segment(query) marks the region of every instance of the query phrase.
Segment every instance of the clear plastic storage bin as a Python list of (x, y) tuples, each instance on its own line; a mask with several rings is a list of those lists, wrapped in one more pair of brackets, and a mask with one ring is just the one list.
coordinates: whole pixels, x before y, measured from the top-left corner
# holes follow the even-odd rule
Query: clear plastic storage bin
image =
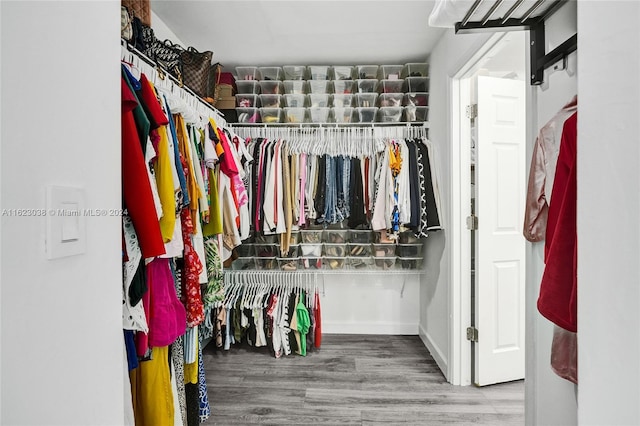
[(310, 79), (313, 80), (328, 80), (329, 78), (329, 66), (323, 66), (319, 65), (317, 66), (308, 66), (308, 74)]
[(346, 269), (347, 264), (345, 257), (323, 257), (322, 260), (324, 269), (335, 270), (339, 270)]
[(324, 239), (323, 243), (336, 243), (343, 244), (348, 242), (348, 230), (330, 229), (325, 230), (323, 235)]
[(391, 270), (395, 268), (396, 259), (395, 255), (391, 257), (374, 257), (374, 264), (376, 268), (376, 269), (383, 270)]
[(239, 257), (232, 261), (231, 268), (233, 270), (251, 270), (256, 269), (255, 259), (252, 257)]
[(350, 94), (354, 93), (354, 80), (332, 80), (333, 89), (333, 93), (338, 94)]
[(423, 245), (419, 243), (415, 243), (413, 244), (398, 244), (396, 247), (396, 254), (401, 257), (421, 257), (422, 255)]
[(293, 258), (277, 258), (277, 261), (279, 269), (286, 271), (293, 271), (298, 269), (299, 265), (299, 259), (300, 258), (297, 257)]
[(377, 107), (358, 107), (356, 108), (358, 120), (361, 123), (370, 123), (375, 122), (377, 110)]
[(376, 106), (378, 95), (377, 93), (357, 93), (355, 96), (356, 103), (355, 101), (356, 106), (361, 107), (372, 107)]
[(381, 94), (382, 93), (403, 93), (404, 84), (404, 80), (394, 79), (396, 80), (390, 80), (381, 80), (379, 84)]
[(377, 79), (358, 79), (356, 81), (357, 93), (377, 93), (378, 81)]
[(260, 80), (261, 78), (258, 67), (254, 66), (239, 66), (235, 68), (236, 72), (237, 80)]
[(302, 94), (286, 94), (282, 96), (284, 96), (285, 106), (289, 107), (300, 108), (305, 107), (306, 105), (306, 95)]
[(429, 107), (427, 106), (405, 106), (405, 120), (408, 122), (423, 122), (428, 121), (428, 117)]
[(351, 66), (338, 66), (336, 65), (332, 67), (332, 78), (335, 80), (353, 80), (353, 72), (354, 68)]
[(324, 243), (322, 251), (323, 256), (334, 257), (342, 257), (346, 256), (347, 252), (347, 245), (343, 243), (342, 244), (338, 243)]
[(278, 269), (277, 257), (257, 257), (259, 258), (255, 258), (255, 260), (256, 268), (260, 270), (273, 270)]
[(255, 238), (255, 243), (262, 244), (275, 244), (279, 243), (279, 234), (269, 234), (265, 235), (256, 235)]
[(254, 244), (255, 255), (257, 258), (264, 257), (275, 257), (279, 255), (279, 244)]
[(324, 123), (328, 122), (328, 118), (330, 110), (330, 108), (326, 107), (308, 108), (310, 120), (314, 123)]
[(378, 72), (379, 66), (377, 65), (356, 65), (357, 75), (357, 79), (376, 79), (377, 81), (378, 76)]
[(287, 66), (283, 66), (284, 80), (302, 80), (306, 79), (306, 66), (298, 65), (291, 65)]
[(262, 123), (278, 123), (282, 122), (282, 108), (270, 108), (260, 107), (260, 114)]
[(381, 93), (378, 98), (380, 107), (401, 107), (403, 104), (403, 100), (405, 95), (401, 93)]
[(267, 67), (259, 67), (259, 71), (261, 75), (261, 80), (265, 81), (266, 80), (283, 80), (284, 75), (282, 67), (274, 66), (269, 66)]
[(242, 108), (259, 107), (258, 100), (259, 99), (258, 95), (252, 94), (237, 94), (235, 96), (236, 102), (236, 106)]
[(399, 264), (401, 269), (411, 270), (422, 269), (423, 259), (422, 257), (414, 257), (412, 258), (398, 258), (396, 262), (398, 264)]
[(308, 80), (307, 83), (308, 83), (307, 88), (308, 86), (308, 93), (313, 94), (325, 94), (329, 93), (330, 89), (330, 82), (327, 80)]
[(301, 268), (309, 270), (315, 270), (322, 269), (323, 264), (322, 259), (322, 257), (302, 257), (299, 261)]
[(406, 87), (406, 92), (429, 92), (429, 77), (405, 77)]
[(403, 77), (428, 77), (428, 63), (407, 63), (403, 68), (401, 75)]
[(323, 235), (323, 229), (306, 229), (300, 231), (301, 243), (306, 243), (317, 244), (322, 243)]
[(285, 121), (288, 123), (302, 123), (306, 122), (306, 108), (302, 107), (284, 107)]
[(379, 79), (388, 79), (392, 80), (401, 78), (402, 71), (405, 65), (381, 65), (379, 71)]
[(387, 243), (388, 244), (382, 243), (373, 244), (373, 256), (378, 257), (394, 257), (395, 255), (396, 245)]
[(285, 258), (296, 258), (298, 257), (299, 249), (299, 245), (295, 244), (289, 246), (289, 249), (287, 253), (282, 253), (284, 252), (280, 251), (280, 256), (278, 257)]
[(281, 81), (267, 80), (263, 80), (259, 82), (260, 88), (262, 94), (283, 94), (283, 86)]
[(298, 231), (296, 230), (292, 230), (290, 234), (289, 241), (289, 243), (291, 246), (298, 245), (300, 241), (300, 236)]
[(308, 105), (313, 108), (322, 107), (329, 107), (330, 105), (329, 100), (330, 102), (330, 95), (326, 94), (323, 94), (314, 93), (307, 95), (307, 96), (309, 100)]
[(353, 96), (354, 95), (350, 94), (337, 93), (332, 95), (332, 100), (333, 106), (338, 108), (351, 107), (352, 105)]
[(398, 240), (400, 244), (412, 244), (419, 243), (420, 239), (416, 236), (414, 232), (410, 231), (402, 231), (404, 232), (400, 232), (398, 236)]
[(299, 252), (300, 256), (305, 257), (321, 257), (322, 253), (322, 243), (300, 243), (299, 246)]
[(348, 264), (351, 269), (372, 269), (373, 267), (374, 259), (371, 257), (348, 257)]
[(253, 244), (242, 243), (242, 244), (238, 246), (235, 248), (239, 257), (250, 257), (254, 256), (254, 252), (255, 253)]
[(362, 244), (368, 244), (372, 242), (373, 238), (373, 231), (369, 230), (349, 230), (349, 240), (351, 243)]
[(237, 94), (260, 94), (260, 86), (258, 81), (252, 80), (236, 80)]
[(306, 94), (306, 85), (304, 80), (287, 80), (283, 82), (284, 88), (284, 94)]
[(335, 107), (330, 109), (332, 109), (332, 113), (333, 121), (337, 123), (351, 123), (353, 119), (354, 108), (350, 107), (340, 108)]
[(429, 92), (414, 92), (412, 93), (406, 93), (404, 96), (404, 106), (429, 106)]
[(402, 118), (403, 107), (381, 107), (378, 111), (378, 122), (400, 122)]
[(261, 119), (259, 109), (255, 107), (249, 108), (236, 108), (236, 111), (239, 123), (260, 123)]
[(366, 244), (348, 243), (348, 255), (356, 257), (364, 257), (362, 256), (370, 257), (372, 252), (371, 244)]
[(262, 94), (259, 95), (261, 107), (264, 108), (281, 108), (281, 95), (277, 94)]

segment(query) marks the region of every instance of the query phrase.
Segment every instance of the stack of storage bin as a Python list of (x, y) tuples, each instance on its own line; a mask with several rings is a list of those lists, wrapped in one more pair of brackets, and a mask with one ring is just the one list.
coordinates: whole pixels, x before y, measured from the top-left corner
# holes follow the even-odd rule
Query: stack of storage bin
[(258, 68), (254, 66), (245, 66), (241, 67), (236, 67), (236, 84), (237, 88), (236, 101), (236, 110), (238, 118), (238, 122), (243, 123), (257, 123), (261, 122), (259, 111), (259, 96), (260, 90), (259, 81), (261, 77)]
[(376, 238), (379, 233), (368, 230), (330, 229), (307, 229), (292, 233), (288, 253), (281, 253), (277, 235), (259, 236), (250, 243), (246, 242), (237, 248), (239, 257), (232, 263), (233, 270), (296, 270), (301, 269), (312, 270), (316, 269), (335, 270), (353, 269), (358, 270), (421, 270), (423, 261), (423, 243), (410, 232), (401, 233), (397, 244), (391, 243), (375, 243)]
[(236, 67), (238, 94), (236, 98), (239, 122), (288, 123), (323, 123), (330, 122), (343, 123), (358, 122), (362, 123), (385, 122), (422, 122), (428, 120), (429, 82), (427, 63), (409, 63), (402, 65), (358, 65), (354, 66), (290, 65), (279, 67)]

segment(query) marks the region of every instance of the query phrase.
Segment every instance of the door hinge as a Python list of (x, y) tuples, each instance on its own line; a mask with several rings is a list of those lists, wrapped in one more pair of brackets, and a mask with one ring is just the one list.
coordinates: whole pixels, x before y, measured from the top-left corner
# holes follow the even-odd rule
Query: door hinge
[(478, 329), (474, 327), (468, 327), (466, 330), (466, 334), (467, 340), (474, 342), (478, 342)]
[(466, 221), (467, 229), (472, 230), (477, 230), (478, 228), (478, 217), (473, 214), (466, 218)]
[(478, 115), (478, 105), (476, 104), (471, 104), (466, 107), (466, 117), (469, 119), (475, 119)]

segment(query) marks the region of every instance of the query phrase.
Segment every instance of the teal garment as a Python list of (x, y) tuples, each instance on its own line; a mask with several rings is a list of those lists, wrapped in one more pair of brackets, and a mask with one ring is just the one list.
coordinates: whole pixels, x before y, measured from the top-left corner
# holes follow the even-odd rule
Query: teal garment
[(308, 333), (310, 326), (310, 318), (309, 313), (306, 307), (301, 300), (305, 300), (305, 295), (303, 291), (300, 296), (299, 302), (296, 307), (297, 321), (297, 329), (301, 336), (300, 341), (300, 355), (306, 356), (306, 334)]

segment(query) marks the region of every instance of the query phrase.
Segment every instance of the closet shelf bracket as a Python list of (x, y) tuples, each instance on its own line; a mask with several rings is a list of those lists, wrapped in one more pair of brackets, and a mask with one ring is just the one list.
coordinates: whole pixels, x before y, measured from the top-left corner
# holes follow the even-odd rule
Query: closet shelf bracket
[[(552, 1), (542, 0), (537, 0), (533, 6), (516, 16), (517, 11), (524, 1), (518, 0), (502, 18), (491, 19), (493, 15), (502, 4), (504, 0), (495, 0), (489, 12), (478, 20), (472, 21), (471, 17), (476, 11), (482, 0), (476, 0), (471, 6), (462, 21), (455, 24), (455, 34), (460, 34), (495, 31), (505, 31), (528, 30), (530, 34), (530, 83), (537, 86), (544, 82), (544, 71), (561, 60), (563, 61), (563, 69), (566, 68), (566, 59), (568, 55), (577, 50), (577, 33), (572, 36), (548, 53), (545, 52), (546, 41), (545, 36), (545, 21), (570, 0), (556, 0)], [(544, 3), (549, 3), (546, 8), (542, 7)], [(538, 10), (542, 11), (534, 16)]]

